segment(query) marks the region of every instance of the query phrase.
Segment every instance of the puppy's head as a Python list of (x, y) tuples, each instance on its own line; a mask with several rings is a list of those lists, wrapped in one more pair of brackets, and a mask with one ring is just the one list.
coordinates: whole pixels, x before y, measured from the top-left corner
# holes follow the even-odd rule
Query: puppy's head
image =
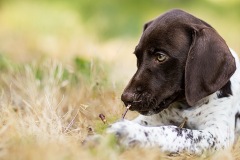
[(181, 10), (171, 10), (152, 21), (144, 25), (144, 30), (138, 45), (136, 47), (134, 53), (137, 58), (137, 66), (138, 68), (122, 95), (122, 101), (127, 105), (131, 105), (131, 110), (135, 110), (144, 115), (146, 115), (158, 113), (173, 103), (180, 100), (185, 102), (192, 106), (198, 101), (205, 97), (222, 88), (229, 80), (235, 69), (235, 62), (225, 42), (211, 26), (205, 22)]

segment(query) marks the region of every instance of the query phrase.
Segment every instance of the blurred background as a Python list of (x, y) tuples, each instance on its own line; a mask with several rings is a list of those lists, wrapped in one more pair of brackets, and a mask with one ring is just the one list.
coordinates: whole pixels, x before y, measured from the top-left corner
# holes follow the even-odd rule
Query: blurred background
[(204, 20), (213, 26), (226, 41), (229, 46), (240, 54), (240, 0), (203, 0), (199, 1), (193, 0), (130, 0), (118, 0), (114, 1), (110, 0), (93, 1), (87, 0), (0, 0), (0, 54), (2, 58), (7, 58), (17, 63), (23, 63), (42, 60), (47, 57), (59, 60), (64, 63), (72, 63), (78, 57), (87, 61), (94, 59), (98, 59), (101, 63), (107, 63), (111, 72), (110, 76), (113, 81), (128, 81), (132, 74), (134, 73), (136, 60), (132, 53), (140, 37), (144, 23), (158, 16), (169, 9), (176, 8), (180, 8), (187, 11)]

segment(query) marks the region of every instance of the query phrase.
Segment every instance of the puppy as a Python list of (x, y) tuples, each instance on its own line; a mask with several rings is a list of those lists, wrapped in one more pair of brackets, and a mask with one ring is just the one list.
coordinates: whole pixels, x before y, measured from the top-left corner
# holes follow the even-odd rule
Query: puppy
[(167, 12), (153, 20), (145, 24), (143, 33), (138, 45), (136, 47), (134, 53), (137, 59), (137, 70), (124, 91), (121, 98), (125, 105), (131, 105), (130, 110), (139, 112), (141, 114), (133, 121), (124, 120), (116, 122), (109, 127), (108, 132), (115, 134), (122, 145), (129, 147), (137, 145), (143, 147), (158, 147), (163, 151), (172, 153), (187, 152), (193, 154), (200, 154), (206, 151), (210, 152), (217, 150), (221, 150), (232, 146), (237, 136), (235, 133), (239, 128), (238, 120), (240, 111), (240, 78), (239, 61), (237, 56), (234, 52), (230, 50), (226, 43), (216, 30), (207, 23), (190, 14), (178, 9), (174, 9)]

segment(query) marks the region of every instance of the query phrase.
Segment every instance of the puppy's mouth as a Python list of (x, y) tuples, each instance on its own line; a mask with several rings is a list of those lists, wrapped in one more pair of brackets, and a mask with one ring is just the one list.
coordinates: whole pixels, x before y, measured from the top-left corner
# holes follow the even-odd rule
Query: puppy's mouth
[(138, 112), (143, 115), (147, 115), (146, 116), (155, 114), (159, 113), (163, 110), (167, 108), (174, 102), (175, 102), (178, 97), (179, 94), (177, 93), (174, 94), (164, 99), (159, 103), (152, 106), (144, 106), (144, 105), (141, 107), (140, 108), (136, 106), (137, 107), (131, 107), (130, 110), (134, 110)]

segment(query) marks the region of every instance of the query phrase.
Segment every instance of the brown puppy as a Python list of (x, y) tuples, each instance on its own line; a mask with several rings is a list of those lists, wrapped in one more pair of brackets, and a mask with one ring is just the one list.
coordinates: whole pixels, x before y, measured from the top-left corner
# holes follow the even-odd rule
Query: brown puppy
[(196, 102), (220, 89), (220, 92), (227, 92), (226, 95), (230, 94), (230, 84), (229, 79), (236, 69), (234, 59), (228, 47), (225, 42), (211, 26), (205, 22), (181, 10), (171, 10), (145, 25), (143, 33), (139, 43), (136, 47), (134, 54), (137, 56), (137, 71), (122, 94), (122, 100), (126, 105), (131, 105), (130, 110), (135, 110), (144, 115), (149, 115), (158, 113), (176, 101), (180, 101), (191, 106), (197, 103)]
[(225, 42), (219, 35), (210, 25), (186, 12), (179, 10), (172, 10), (165, 13), (154, 20), (146, 24), (140, 41), (135, 50), (138, 69), (126, 88), (122, 96), (122, 99), (126, 105), (131, 105), (130, 110), (135, 110), (142, 114), (132, 121), (124, 120), (116, 122), (109, 127), (108, 132), (115, 134), (122, 145), (130, 147), (134, 145), (138, 145), (142, 147), (157, 147), (164, 151), (176, 153), (181, 152), (188, 152), (194, 154), (201, 154), (206, 151), (208, 152), (225, 149), (231, 147), (240, 132), (239, 118), (240, 108), (240, 65), (239, 60), (235, 52), (229, 49)]

